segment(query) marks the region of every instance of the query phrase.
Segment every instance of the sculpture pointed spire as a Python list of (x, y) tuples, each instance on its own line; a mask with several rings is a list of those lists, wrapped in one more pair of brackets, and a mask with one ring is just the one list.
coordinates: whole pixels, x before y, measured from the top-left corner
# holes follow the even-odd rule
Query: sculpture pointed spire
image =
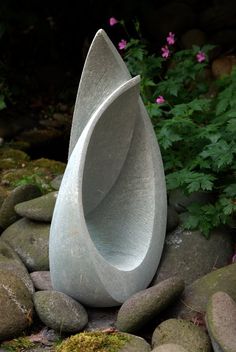
[(51, 226), (49, 248), (50, 268), (53, 287), (57, 290), (68, 294), (86, 305), (104, 307), (119, 305), (134, 293), (147, 287), (155, 274), (162, 252), (165, 234), (166, 220), (166, 192), (164, 174), (161, 156), (152, 126), (144, 106), (139, 96), (139, 77), (131, 78), (125, 64), (104, 32), (100, 30), (91, 45), (80, 82), (72, 127), (69, 158), (57, 199)]

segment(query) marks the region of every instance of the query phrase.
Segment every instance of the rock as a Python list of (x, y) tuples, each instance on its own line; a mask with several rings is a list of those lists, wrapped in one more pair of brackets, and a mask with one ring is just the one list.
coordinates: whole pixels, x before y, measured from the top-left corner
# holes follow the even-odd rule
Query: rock
[(152, 352), (188, 352), (185, 348), (180, 345), (176, 344), (168, 343), (169, 344), (164, 344), (157, 347), (152, 350)]
[(40, 197), (35, 198), (31, 200), (17, 204), (15, 208), (16, 213), (22, 217), (25, 217), (31, 220), (47, 222), (51, 222), (52, 217), (56, 200), (58, 192), (51, 192), (47, 194)]
[(204, 32), (199, 29), (191, 29), (184, 33), (181, 37), (181, 43), (184, 49), (191, 49), (193, 45), (195, 45), (200, 46), (200, 47), (206, 43), (206, 36)]
[(133, 332), (139, 330), (143, 326), (149, 321), (162, 311), (180, 295), (184, 288), (184, 283), (182, 280), (173, 277), (166, 280), (154, 286), (139, 292), (130, 297), (128, 300), (124, 302), (119, 311), (117, 316), (116, 327), (120, 330), (126, 332)]
[(184, 280), (185, 284), (188, 285), (199, 278), (215, 269), (227, 265), (233, 254), (233, 243), (231, 234), (227, 229), (222, 227), (212, 231), (209, 240), (205, 238), (200, 231), (185, 231), (179, 227), (173, 232), (166, 235), (165, 244), (160, 264), (152, 284), (155, 284), (164, 280), (171, 276), (175, 276), (176, 275)]
[(167, 211), (167, 232), (173, 231), (178, 225), (179, 223), (179, 216), (177, 212), (176, 211), (173, 206), (168, 206)]
[(62, 180), (63, 176), (63, 174), (61, 175), (59, 175), (54, 178), (51, 182), (51, 185), (53, 189), (58, 190), (59, 190)]
[(17, 276), (7, 270), (0, 270), (0, 340), (4, 340), (18, 335), (24, 331), (27, 327), (31, 325), (32, 321), (33, 304), (31, 298), (31, 296), (27, 288)]
[(70, 337), (62, 342), (62, 344), (58, 346), (57, 351), (59, 352), (76, 350), (74, 348), (75, 345), (77, 350), (82, 352), (101, 351), (129, 352), (150, 352), (151, 348), (149, 344), (141, 337), (125, 333), (116, 332), (110, 333), (99, 331), (93, 332), (86, 332), (80, 333)]
[(9, 169), (25, 167), (27, 164), (30, 158), (29, 157), (26, 153), (21, 150), (16, 149), (14, 148), (4, 147), (0, 149), (0, 170), (5, 170)]
[(149, 344), (142, 338), (141, 337), (129, 334), (125, 334), (129, 339), (127, 343), (119, 350), (117, 351), (122, 352), (147, 352), (151, 351), (151, 348)]
[(229, 75), (231, 72), (234, 65), (235, 67), (236, 63), (236, 57), (231, 55), (232, 56), (226, 56), (215, 59), (212, 63), (212, 68), (211, 66), (213, 76), (217, 79), (220, 78), (225, 75)]
[(88, 322), (88, 318), (87, 313), (83, 306), (79, 303), (70, 297), (63, 293), (56, 291), (49, 290), (51, 291), (39, 291), (34, 294), (33, 298), (36, 311), (39, 317), (46, 326), (61, 332), (70, 333), (74, 333), (79, 331), (83, 329)]
[(203, 316), (206, 311), (207, 302), (213, 294), (219, 291), (223, 291), (229, 294), (232, 298), (232, 299), (236, 300), (236, 263), (235, 263), (213, 271), (210, 273), (197, 280), (186, 288), (183, 294), (180, 298), (181, 301), (177, 304), (168, 312), (168, 316), (177, 316), (185, 319), (194, 320), (198, 315)]
[(187, 207), (191, 204), (195, 202), (199, 203), (200, 204), (205, 204), (212, 201), (212, 195), (206, 192), (194, 192), (188, 195), (185, 195), (181, 190), (177, 189), (172, 191), (171, 191), (169, 195), (169, 204), (174, 207), (177, 212), (180, 213), (185, 212)]
[(152, 338), (152, 346), (156, 347), (163, 344), (171, 343), (178, 344), (185, 348), (187, 351), (196, 352), (211, 352), (211, 344), (209, 338), (204, 330), (191, 322), (185, 320), (179, 319), (170, 319), (161, 323), (154, 331)]
[(209, 334), (211, 338), (212, 344), (215, 352), (221, 352), (219, 351), (229, 352), (236, 351), (236, 336), (235, 332), (236, 322), (236, 303), (227, 293), (223, 292), (215, 292), (209, 300), (207, 306), (206, 321)]
[(5, 187), (0, 186), (0, 210), (3, 202), (7, 197), (9, 192), (4, 188)]
[(14, 189), (3, 202), (0, 211), (0, 228), (1, 226), (4, 230), (5, 229), (10, 225), (20, 218), (20, 216), (16, 213), (14, 209), (15, 205), (19, 203), (27, 200), (32, 199), (41, 195), (41, 193), (38, 187), (37, 186), (28, 184), (28, 185), (19, 186)]
[(3, 240), (7, 242), (15, 251), (19, 255), (21, 259), (28, 269), (30, 271), (40, 271), (49, 270), (49, 264), (48, 245), (50, 224), (38, 223), (29, 220), (25, 218), (19, 220), (13, 224), (4, 231), (1, 236)]
[(5, 270), (9, 271), (13, 273), (21, 279), (22, 281), (28, 289), (31, 294), (35, 293), (34, 292), (34, 286), (32, 281), (25, 266), (18, 255), (16, 253), (9, 245), (0, 238), (0, 270)]
[(86, 307), (87, 312), (89, 317), (89, 319), (88, 323), (86, 327), (86, 331), (91, 331), (109, 329), (109, 328), (113, 329), (116, 319), (119, 308), (119, 307), (99, 308), (90, 307)]
[(50, 271), (35, 271), (30, 274), (30, 276), (35, 288), (38, 290), (53, 290), (53, 289), (50, 276)]

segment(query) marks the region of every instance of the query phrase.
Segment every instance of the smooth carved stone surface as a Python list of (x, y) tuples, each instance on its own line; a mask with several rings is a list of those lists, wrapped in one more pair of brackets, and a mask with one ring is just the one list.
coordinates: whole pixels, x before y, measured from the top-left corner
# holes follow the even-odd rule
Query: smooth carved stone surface
[(216, 292), (210, 299), (207, 305), (206, 321), (209, 334), (211, 338), (212, 344), (215, 352), (219, 352), (223, 351), (228, 352), (232, 352), (236, 351), (236, 303), (227, 293), (223, 292)]
[(54, 289), (65, 293), (90, 306), (105, 307), (120, 305), (133, 294), (147, 287), (153, 277), (162, 253), (166, 224), (166, 191), (162, 160), (150, 120), (139, 96), (139, 77), (131, 78), (123, 61), (105, 33), (101, 29), (97, 34), (91, 46), (80, 83), (71, 134), (69, 161), (60, 187), (51, 225), (49, 247), (50, 266), (52, 282)]

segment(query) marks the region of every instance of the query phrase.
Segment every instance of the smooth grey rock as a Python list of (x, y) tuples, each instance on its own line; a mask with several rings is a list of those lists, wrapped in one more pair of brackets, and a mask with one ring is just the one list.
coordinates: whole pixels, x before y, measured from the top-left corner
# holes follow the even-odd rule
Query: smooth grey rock
[(30, 199), (32, 199), (41, 195), (41, 192), (37, 186), (33, 185), (22, 185), (24, 186), (19, 186), (14, 189), (3, 202), (1, 207), (0, 210), (0, 228), (1, 226), (4, 230), (5, 229), (10, 225), (20, 218), (20, 216), (16, 213), (14, 209), (15, 205), (21, 202), (26, 201)]
[(162, 311), (169, 305), (181, 294), (184, 289), (184, 283), (182, 280), (173, 277), (166, 280), (154, 286), (137, 293), (132, 296), (126, 301), (122, 305), (118, 313), (116, 324), (116, 327), (120, 330), (126, 332), (134, 332), (138, 330), (145, 325)]
[(236, 324), (236, 303), (227, 293), (223, 292), (215, 292), (209, 300), (207, 306), (206, 319), (207, 327), (212, 343), (215, 352), (231, 352), (236, 351), (236, 329), (235, 331)]
[(185, 348), (180, 345), (171, 343), (170, 344), (168, 343), (169, 344), (164, 344), (157, 347), (152, 350), (152, 352), (188, 352)]
[(32, 323), (33, 303), (31, 299), (31, 295), (26, 287), (20, 279), (15, 275), (7, 270), (0, 270), (0, 341), (3, 340), (9, 339), (18, 335), (24, 331)]
[(189, 321), (180, 319), (170, 319), (163, 322), (154, 330), (152, 338), (152, 346), (155, 347), (165, 344), (170, 343), (179, 344), (188, 351), (195, 352), (211, 352), (211, 345), (209, 337), (203, 329)]
[(2, 233), (1, 238), (9, 244), (15, 251), (19, 256), (29, 271), (34, 271), (49, 270), (48, 243), (49, 237), (49, 233), (50, 225), (45, 223), (39, 223), (31, 221), (25, 218), (19, 220), (10, 226)]
[(87, 305), (100, 307), (120, 305), (133, 294), (147, 287), (154, 275), (159, 262), (163, 246), (166, 224), (166, 193), (164, 173), (161, 156), (151, 122), (139, 97), (139, 77), (131, 79), (125, 64), (104, 32), (100, 30), (95, 37), (88, 54), (79, 89), (72, 128), (70, 147), (70, 156), (58, 195), (51, 226), (49, 247), (51, 276), (54, 289), (65, 293)]
[(34, 287), (33, 283), (25, 266), (18, 255), (16, 253), (9, 245), (0, 238), (0, 270), (6, 270), (11, 272), (17, 276), (19, 277), (28, 289), (31, 294), (33, 294), (35, 290), (34, 291)]
[(160, 282), (172, 276), (176, 275), (184, 280), (185, 284), (188, 285), (215, 269), (225, 266), (228, 264), (233, 254), (233, 240), (230, 231), (224, 227), (213, 230), (210, 235), (210, 239), (206, 239), (200, 231), (185, 231), (180, 227), (173, 232), (166, 235), (165, 244), (160, 264), (152, 284)]
[(203, 317), (205, 314), (208, 301), (213, 294), (219, 291), (223, 291), (230, 295), (232, 299), (236, 300), (236, 263), (235, 263), (213, 271), (192, 283), (191, 285), (187, 286), (178, 303), (168, 312), (168, 316), (173, 317), (173, 316), (191, 320), (194, 321), (198, 316)]
[(17, 204), (15, 208), (16, 213), (22, 217), (25, 217), (31, 220), (37, 221), (50, 222), (51, 222), (52, 217), (55, 205), (58, 192), (51, 192), (47, 194), (40, 197), (35, 198), (31, 200)]
[(51, 182), (51, 184), (50, 182), (52, 188), (56, 190), (59, 190), (63, 176), (63, 174), (61, 175), (59, 175), (54, 178)]
[(50, 271), (37, 271), (30, 273), (30, 276), (35, 288), (38, 290), (53, 290), (51, 282)]
[(34, 294), (33, 298), (36, 311), (39, 317), (45, 325), (51, 328), (61, 332), (71, 333), (75, 333), (83, 329), (88, 322), (88, 318), (87, 313), (83, 306), (70, 297), (60, 292), (49, 290), (51, 291), (39, 291)]

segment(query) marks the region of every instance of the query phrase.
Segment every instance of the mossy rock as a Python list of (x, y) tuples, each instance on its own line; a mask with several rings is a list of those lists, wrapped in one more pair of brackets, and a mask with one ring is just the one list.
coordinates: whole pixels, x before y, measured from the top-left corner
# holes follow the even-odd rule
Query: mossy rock
[(32, 185), (28, 184), (29, 185), (23, 185), (15, 188), (15, 189), (8, 193), (8, 195), (3, 202), (0, 209), (0, 228), (1, 226), (4, 230), (5, 229), (12, 224), (21, 217), (16, 213), (14, 208), (16, 204), (32, 199), (41, 195), (41, 191), (40, 190), (36, 185)]
[(88, 322), (88, 317), (87, 313), (85, 309), (81, 304), (65, 294), (61, 292), (51, 290), (49, 291), (39, 291), (34, 294), (33, 298), (36, 311), (39, 317), (45, 325), (55, 330), (60, 332), (71, 333), (75, 333), (82, 330)]
[(211, 352), (211, 345), (210, 340), (208, 336), (205, 331), (201, 328), (188, 321), (180, 319), (170, 319), (161, 323), (154, 331), (152, 338), (152, 346), (156, 347), (163, 344), (172, 343), (178, 344), (185, 348), (189, 352)]
[(186, 287), (186, 288), (178, 303), (168, 312), (168, 317), (179, 317), (185, 319), (192, 320), (200, 314), (205, 315), (207, 304), (208, 301), (213, 294), (219, 291), (223, 291), (230, 295), (232, 299), (236, 300), (236, 263), (234, 263), (213, 271), (197, 280), (190, 285)]
[(63, 173), (65, 169), (66, 165), (65, 163), (53, 160), (41, 158), (36, 160), (30, 161), (27, 162), (24, 167), (20, 166), (5, 170), (0, 174), (1, 180), (1, 185), (6, 188), (11, 190), (18, 186), (28, 184), (34, 184), (41, 188), (42, 193), (47, 193), (54, 190), (50, 184), (53, 179), (58, 175)]
[(31, 325), (32, 321), (33, 303), (31, 299), (31, 296), (28, 290), (21, 280), (15, 275), (6, 270), (0, 270), (0, 340), (10, 339), (8, 338), (14, 337), (22, 333), (27, 327)]
[(19, 277), (28, 289), (31, 294), (33, 294), (35, 290), (34, 291), (34, 287), (33, 283), (25, 266), (18, 255), (16, 253), (9, 245), (0, 238), (0, 270), (6, 270), (14, 274)]
[(20, 203), (15, 206), (15, 210), (18, 215), (28, 218), (28, 219), (36, 221), (51, 222), (54, 209), (57, 197), (58, 192), (51, 192), (47, 194), (40, 197), (35, 198), (25, 202)]
[[(8, 341), (4, 341), (1, 345), (0, 343), (0, 351), (5, 352), (5, 351), (14, 352), (15, 352), (27, 351), (32, 352), (37, 350), (31, 348), (37, 347), (36, 346), (36, 344), (30, 341), (29, 338), (25, 337), (20, 337)], [(2, 350), (1, 349), (2, 347)]]
[(162, 257), (157, 272), (153, 281), (155, 284), (164, 280), (171, 276), (175, 276), (176, 275), (184, 280), (186, 286), (193, 283), (194, 281), (211, 272), (213, 267), (216, 269), (223, 267), (229, 263), (229, 259), (233, 256), (233, 244), (232, 235), (228, 228), (223, 227), (212, 230), (208, 240), (200, 231), (185, 231), (180, 227), (168, 234), (165, 239), (165, 244)]
[(129, 334), (125, 333), (115, 332), (108, 333), (104, 332), (96, 331), (94, 332), (85, 332), (72, 336), (64, 341), (57, 347), (56, 352), (114, 352), (147, 352), (151, 351), (150, 345), (143, 339), (134, 335)]
[(44, 223), (39, 223), (31, 221), (25, 218), (24, 218), (17, 221), (9, 227), (2, 233), (1, 238), (9, 244), (19, 256), (29, 271), (49, 270), (49, 236), (50, 224)]
[(13, 148), (3, 147), (1, 148), (0, 149), (0, 158), (11, 158), (17, 160), (23, 160), (28, 161), (30, 158), (24, 151)]

